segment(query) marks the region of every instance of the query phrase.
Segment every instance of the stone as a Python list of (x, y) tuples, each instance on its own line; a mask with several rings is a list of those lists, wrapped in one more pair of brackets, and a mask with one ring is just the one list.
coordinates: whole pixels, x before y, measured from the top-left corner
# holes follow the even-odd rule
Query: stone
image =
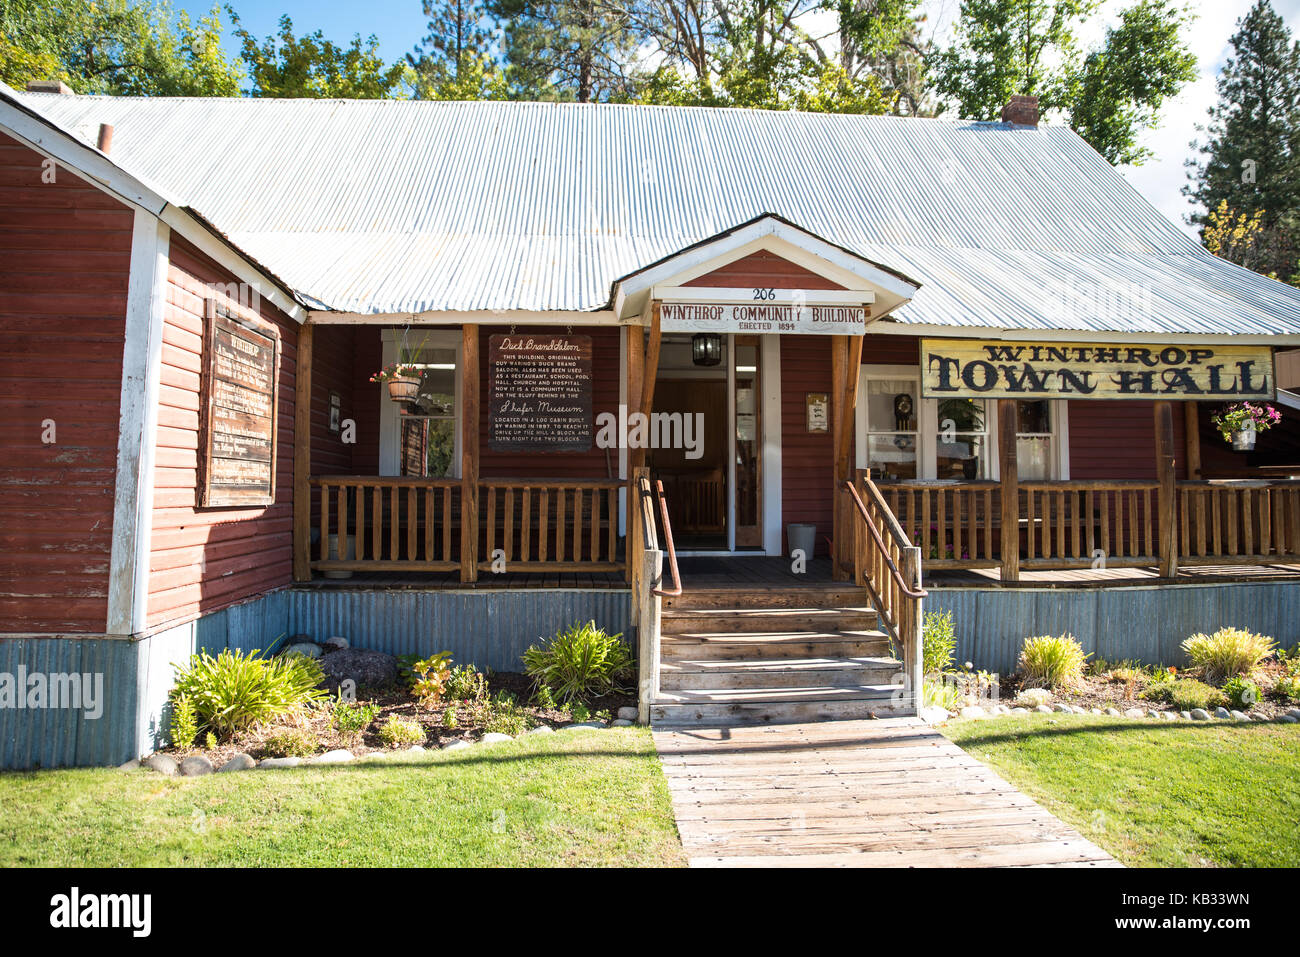
[(1217, 707), (1214, 712), (1214, 717), (1221, 719), (1227, 719), (1231, 718), (1231, 713), (1225, 707)]
[(1067, 713), (1065, 714), (1073, 713), (1071, 706), (1063, 703), (1057, 703), (1051, 706), (1052, 710), (1058, 713)]
[(357, 688), (386, 686), (395, 682), (398, 674), (397, 660), (394, 656), (376, 651), (350, 648), (332, 652), (319, 660), (326, 678), (322, 685), (331, 695), (338, 690), (342, 682), (349, 679), (353, 681)]
[(1034, 707), (1034, 712), (1039, 713), (1049, 714), (1053, 713), (1053, 709), (1051, 706), (1045, 705), (1039, 705)]
[(257, 763), (250, 755), (241, 752), (233, 756), (219, 767), (217, 772), (229, 772), (250, 770), (256, 767)]
[(1286, 711), (1287, 715), (1297, 719), (1297, 721), (1300, 721), (1300, 708), (1293, 708)]
[(323, 652), (321, 647), (314, 643), (304, 642), (294, 644), (289, 646), (285, 649), (284, 654), (300, 654), (310, 658), (316, 659), (320, 658)]
[(979, 706), (966, 706), (961, 709), (960, 714), (962, 718), (981, 718), (986, 716), (985, 710)]
[(947, 710), (938, 706), (933, 705), (922, 707), (918, 716), (926, 723), (932, 725), (939, 724), (945, 722), (949, 717)]
[(354, 761), (355, 757), (352, 752), (346, 749), (334, 749), (313, 757), (309, 759), (309, 763), (313, 765), (331, 765), (347, 763)]
[(259, 769), (271, 769), (294, 768), (299, 767), (302, 763), (302, 758), (295, 756), (288, 757), (275, 757), (263, 759), (258, 765)]
[(1145, 716), (1145, 712), (1138, 708), (1129, 708), (1124, 713), (1124, 717), (1132, 719), (1141, 718)]
[(119, 765), (118, 769), (124, 771), (131, 771), (139, 769), (141, 767), (141, 763), (139, 759), (132, 759)]
[(1093, 715), (1103, 715), (1104, 713), (1102, 709), (1098, 707), (1094, 707), (1089, 709), (1089, 713)]
[(1076, 706), (1072, 706), (1072, 712), (1079, 715), (1083, 715), (1088, 714), (1088, 710), (1082, 706), (1074, 705)]
[(410, 747), (406, 748), (404, 753), (411, 754), (423, 754), (427, 753), (427, 749), (421, 745), (411, 745)]
[(168, 755), (162, 754), (152, 754), (145, 759), (145, 765), (153, 770), (166, 775), (174, 775), (178, 773), (178, 766), (176, 761)]
[(1211, 716), (1205, 709), (1197, 708), (1190, 711), (1190, 719), (1198, 721), (1207, 721), (1211, 719)]
[(611, 727), (623, 727), (632, 726), (636, 723), (632, 720), (620, 718), (611, 721)]
[(638, 709), (635, 707), (626, 706), (618, 708), (616, 718), (631, 721), (636, 721), (638, 717)]
[(455, 739), (442, 746), (442, 750), (449, 751), (466, 748), (471, 746), (469, 742), (462, 739)]
[(1252, 719), (1248, 715), (1238, 710), (1232, 710), (1230, 713), (1233, 720), (1242, 721), (1248, 722)]
[(1288, 712), (1288, 714), (1282, 715), (1277, 718), (1277, 721), (1281, 723), (1300, 723), (1300, 720)]
[(1169, 711), (1158, 712), (1161, 719), (1167, 721), (1174, 721), (1178, 720), (1178, 716), (1176, 713)]
[(526, 734), (554, 734), (554, 729), (549, 726), (543, 724), (528, 730)]
[(1146, 713), (1148, 717), (1155, 719), (1160, 719), (1162, 713), (1156, 709), (1149, 709)]
[(326, 639), (321, 643), (327, 652), (337, 651), (346, 649), (350, 647), (348, 640), (344, 637), (340, 636), (333, 636)]
[(503, 733), (495, 732), (488, 732), (480, 739), (480, 743), (486, 744), (490, 744), (506, 742), (513, 740), (512, 736)]
[(1190, 711), (1179, 711), (1179, 717), (1184, 720), (1192, 720), (1192, 716)]
[(1119, 710), (1112, 706), (1105, 709), (1105, 715), (1113, 717), (1118, 717), (1123, 715)]
[(1010, 713), (1015, 714), (1028, 714), (1030, 709), (1022, 707), (1013, 707)]
[(572, 723), (561, 727), (559, 730), (588, 729), (603, 729), (604, 725), (599, 722), (584, 722), (580, 723)]

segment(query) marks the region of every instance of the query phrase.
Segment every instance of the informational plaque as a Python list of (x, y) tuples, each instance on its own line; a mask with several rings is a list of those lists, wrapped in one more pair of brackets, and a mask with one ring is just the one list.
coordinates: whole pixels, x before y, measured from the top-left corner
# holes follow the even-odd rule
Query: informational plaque
[(929, 397), (1201, 400), (1270, 400), (1275, 394), (1272, 348), (1268, 346), (1207, 344), (1059, 343), (924, 339), (919, 346), (923, 396)]
[(491, 336), (489, 340), (489, 371), (488, 394), (489, 418), (489, 447), (495, 451), (529, 451), (542, 452), (585, 451), (591, 448), (593, 436), (591, 338), (585, 335), (517, 334)]
[(212, 299), (207, 300), (204, 374), (201, 411), (199, 506), (207, 507), (273, 504), (275, 495), (276, 429), (280, 343), (278, 331), (273, 325), (237, 315)]

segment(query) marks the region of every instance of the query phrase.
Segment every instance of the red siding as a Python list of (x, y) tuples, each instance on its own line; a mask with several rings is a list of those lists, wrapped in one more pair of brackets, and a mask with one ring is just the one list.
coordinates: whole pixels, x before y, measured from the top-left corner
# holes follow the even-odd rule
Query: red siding
[(781, 374), (782, 481), (783, 487), (782, 512), (783, 523), (812, 522), (818, 525), (817, 552), (825, 551), (824, 537), (831, 534), (832, 516), (831, 490), (834, 452), (831, 433), (808, 433), (806, 426), (806, 392), (831, 392), (831, 336), (780, 336)]
[(742, 288), (750, 287), (796, 289), (843, 289), (844, 287), (801, 266), (767, 251), (759, 251), (737, 260), (696, 279), (683, 283), (687, 286)]
[(861, 363), (867, 365), (892, 365), (919, 366), (919, 338), (914, 336), (878, 335), (869, 334), (865, 337)]
[[(1068, 402), (1070, 477), (1074, 479), (1119, 479), (1156, 480), (1153, 402), (1143, 400), (1082, 400)], [(1175, 402), (1174, 431), (1177, 477), (1186, 478), (1186, 471), (1183, 412)]]
[[(329, 430), (329, 396), (331, 392), (339, 393), (341, 401), (341, 419), (356, 418), (357, 402), (354, 393), (354, 365), (357, 339), (364, 336), (379, 338), (379, 330), (371, 328), (356, 329), (348, 326), (319, 326), (313, 332), (311, 471), (313, 475), (349, 474), (353, 472), (354, 447), (344, 444), (342, 430), (335, 432)], [(373, 399), (379, 386), (369, 383), (371, 391), (369, 398)], [(361, 440), (362, 430), (358, 424), (357, 439)]]
[[(42, 156), (0, 134), (0, 375), (0, 616), (0, 633), (102, 633), (106, 626), (123, 350), (133, 211), (60, 166), (54, 183), (42, 183)], [(57, 441), (47, 445), (41, 441), (44, 419), (54, 419)]]
[(205, 286), (209, 283), (229, 283), (233, 278), (173, 234), (171, 245), (168, 300), (164, 328), (148, 621), (151, 626), (190, 619), (289, 583), (291, 574), (294, 402), (297, 326), (262, 299), (262, 316), (280, 326), (282, 351), (279, 391), (276, 503), (269, 507), (196, 509), (199, 395)]

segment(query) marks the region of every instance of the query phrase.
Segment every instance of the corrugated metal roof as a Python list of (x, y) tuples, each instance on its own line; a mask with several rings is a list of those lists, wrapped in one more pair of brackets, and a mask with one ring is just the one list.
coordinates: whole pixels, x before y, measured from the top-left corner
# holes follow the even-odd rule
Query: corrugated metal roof
[(1213, 257), (1155, 209), (1073, 132), (1064, 127), (738, 110), (537, 103), (114, 98), (22, 93), (21, 101), (91, 143), (101, 122), (114, 125), (113, 159), (125, 169), (176, 194), (303, 296), (338, 311), (382, 313), (452, 310), (595, 310), (607, 305), (611, 281), (770, 210), (827, 240), (918, 279), (923, 289), (894, 316), (899, 322), (948, 326), (1169, 333), (1300, 334), (1300, 292)]

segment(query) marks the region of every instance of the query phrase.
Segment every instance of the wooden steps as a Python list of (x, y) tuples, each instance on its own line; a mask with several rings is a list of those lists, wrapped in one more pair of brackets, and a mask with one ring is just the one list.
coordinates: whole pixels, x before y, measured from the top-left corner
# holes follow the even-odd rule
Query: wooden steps
[(660, 693), (650, 707), (651, 723), (658, 727), (702, 725), (733, 726), (879, 717), (914, 714), (912, 703), (899, 695), (903, 665), (892, 656), (888, 637), (879, 629), (875, 609), (863, 606), (862, 591), (830, 583), (779, 590), (707, 589), (664, 601), (661, 626)]

